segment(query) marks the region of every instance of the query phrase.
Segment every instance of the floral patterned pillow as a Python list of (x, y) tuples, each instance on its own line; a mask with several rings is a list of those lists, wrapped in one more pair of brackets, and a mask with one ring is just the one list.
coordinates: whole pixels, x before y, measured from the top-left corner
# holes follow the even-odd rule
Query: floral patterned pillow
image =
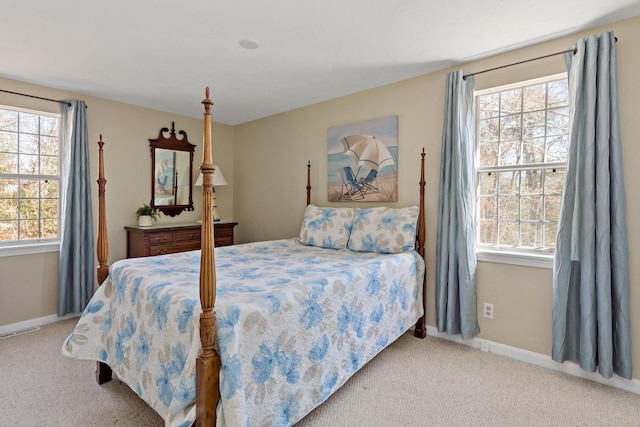
[(342, 249), (346, 248), (350, 233), (354, 216), (354, 210), (350, 208), (335, 208), (319, 207), (309, 204), (305, 212), (299, 237), (299, 241), (303, 244), (310, 246), (315, 246), (334, 249)]
[(384, 207), (371, 208), (367, 209), (356, 208), (352, 229), (347, 248), (351, 251), (385, 253), (397, 253), (414, 249), (416, 234), (416, 227), (419, 210), (417, 206), (396, 209)]

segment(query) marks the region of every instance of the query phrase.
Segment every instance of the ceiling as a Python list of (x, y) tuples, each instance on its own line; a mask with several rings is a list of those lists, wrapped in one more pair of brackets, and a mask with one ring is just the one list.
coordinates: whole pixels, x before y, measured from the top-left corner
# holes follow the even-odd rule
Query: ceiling
[[(185, 0), (63, 0), (3, 0), (0, 16), (0, 76), (83, 94), (194, 117), (201, 117), (205, 86), (210, 86), (214, 121), (233, 125), (405, 79), (586, 29), (640, 15), (640, 0), (468, 0), (440, 1), (412, 0)], [(239, 41), (246, 38), (258, 40), (260, 47), (252, 51), (241, 47)]]

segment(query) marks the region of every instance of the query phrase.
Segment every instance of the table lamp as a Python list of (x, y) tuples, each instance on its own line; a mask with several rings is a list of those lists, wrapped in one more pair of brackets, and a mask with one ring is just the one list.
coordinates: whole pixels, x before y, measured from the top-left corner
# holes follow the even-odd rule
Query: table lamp
[[(212, 194), (213, 198), (213, 214), (214, 222), (219, 222), (220, 220), (217, 214), (217, 204), (215, 192), (215, 187), (218, 186), (228, 185), (221, 170), (217, 165), (214, 165), (213, 182)], [(202, 172), (200, 172), (198, 177), (195, 183), (195, 186), (202, 186), (203, 178)]]

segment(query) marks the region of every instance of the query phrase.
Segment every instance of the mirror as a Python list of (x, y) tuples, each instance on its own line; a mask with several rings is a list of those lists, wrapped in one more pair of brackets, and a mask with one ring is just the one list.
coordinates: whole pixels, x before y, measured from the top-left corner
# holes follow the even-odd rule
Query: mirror
[[(152, 157), (152, 191), (151, 206), (168, 216), (176, 216), (184, 210), (193, 211), (192, 187), (193, 161), (195, 146), (189, 143), (186, 132), (182, 130), (177, 132), (182, 136), (182, 140), (176, 137), (174, 122), (172, 122), (171, 129), (161, 128), (158, 138), (154, 139), (149, 139)], [(169, 138), (163, 135), (170, 131)]]

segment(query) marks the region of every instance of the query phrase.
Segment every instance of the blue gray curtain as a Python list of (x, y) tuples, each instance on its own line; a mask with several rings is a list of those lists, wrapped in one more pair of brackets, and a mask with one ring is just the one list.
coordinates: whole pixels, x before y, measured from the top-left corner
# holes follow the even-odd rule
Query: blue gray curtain
[(464, 80), (462, 69), (447, 74), (446, 85), (445, 110), (442, 140), (437, 240), (436, 281), (436, 313), (438, 331), (450, 334), (461, 334), (464, 339), (468, 339), (480, 332), (477, 320), (475, 232), (475, 225), (474, 114), (473, 75)]
[(601, 375), (608, 378), (614, 373), (628, 379), (632, 376), (631, 359), (628, 257), (626, 219), (626, 205), (622, 169), (622, 160), (618, 110), (615, 37), (612, 32), (577, 41), (575, 54), (569, 52), (567, 59), (571, 109), (570, 118), (570, 145), (566, 180), (564, 188), (554, 265), (553, 298), (553, 339), (552, 358), (556, 361), (575, 360), (584, 369), (592, 372), (599, 371)]
[(63, 220), (61, 227), (61, 244), (59, 261), (58, 288), (58, 316), (82, 312), (92, 295), (94, 286), (94, 269), (92, 208), (89, 169), (88, 137), (85, 102), (74, 100), (69, 102), (73, 105), (61, 104), (61, 161), (62, 181), (61, 190), (62, 200), (60, 209)]

